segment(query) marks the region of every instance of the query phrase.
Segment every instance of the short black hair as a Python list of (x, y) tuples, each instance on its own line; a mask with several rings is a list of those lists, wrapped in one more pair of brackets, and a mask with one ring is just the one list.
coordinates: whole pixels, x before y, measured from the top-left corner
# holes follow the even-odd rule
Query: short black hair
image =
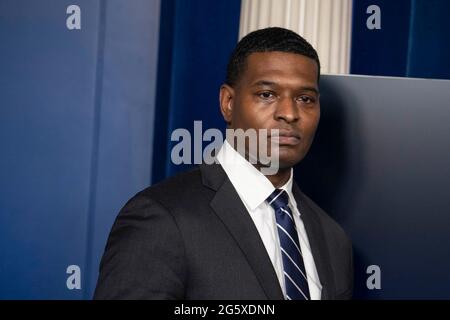
[(233, 51), (228, 63), (225, 83), (233, 87), (238, 81), (246, 67), (246, 59), (250, 54), (258, 52), (269, 52), (278, 51), (299, 54), (310, 58), (316, 61), (318, 68), (318, 80), (320, 76), (320, 63), (318, 55), (316, 51), (308, 41), (293, 31), (279, 27), (270, 27), (251, 32), (241, 39)]

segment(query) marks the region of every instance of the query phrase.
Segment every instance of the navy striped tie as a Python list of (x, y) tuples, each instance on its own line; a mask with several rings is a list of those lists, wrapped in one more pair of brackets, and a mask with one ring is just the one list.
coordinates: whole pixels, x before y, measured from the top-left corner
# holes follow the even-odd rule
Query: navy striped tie
[(268, 198), (267, 201), (273, 208), (275, 210), (275, 214), (281, 249), (286, 291), (286, 298), (290, 300), (310, 300), (309, 290), (306, 273), (304, 265), (297, 232), (292, 212), (288, 205), (289, 201), (289, 197), (286, 191), (277, 188)]

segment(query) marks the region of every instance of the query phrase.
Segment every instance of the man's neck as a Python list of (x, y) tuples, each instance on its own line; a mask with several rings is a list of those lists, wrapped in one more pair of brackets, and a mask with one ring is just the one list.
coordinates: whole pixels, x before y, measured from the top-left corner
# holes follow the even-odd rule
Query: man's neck
[(272, 184), (275, 188), (279, 188), (286, 184), (290, 178), (291, 172), (291, 168), (285, 168), (281, 169), (281, 167), (275, 175), (266, 175), (266, 177)]

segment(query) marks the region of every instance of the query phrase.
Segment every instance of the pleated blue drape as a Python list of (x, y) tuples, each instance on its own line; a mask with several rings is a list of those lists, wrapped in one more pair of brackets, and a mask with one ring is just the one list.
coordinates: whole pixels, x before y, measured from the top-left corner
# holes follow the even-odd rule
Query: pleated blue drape
[(170, 159), (171, 149), (177, 142), (170, 143), (171, 132), (178, 128), (186, 128), (192, 132), (194, 120), (202, 120), (203, 131), (209, 128), (218, 128), (223, 129), (225, 126), (220, 113), (218, 97), (220, 85), (224, 82), (227, 61), (238, 39), (240, 12), (240, 0), (220, 1), (198, 0), (200, 1), (162, 0), (159, 51), (158, 76), (153, 149), (153, 166), (152, 179), (156, 182), (177, 172), (185, 170), (190, 166), (182, 165), (174, 165)]
[[(356, 74), (445, 79), (450, 79), (450, 26), (447, 21), (450, 13), (450, 2), (445, 0), (354, 0), (351, 55), (351, 73)], [(369, 30), (366, 26), (366, 20), (371, 15), (365, 12), (370, 5), (379, 5), (381, 12), (381, 30)]]

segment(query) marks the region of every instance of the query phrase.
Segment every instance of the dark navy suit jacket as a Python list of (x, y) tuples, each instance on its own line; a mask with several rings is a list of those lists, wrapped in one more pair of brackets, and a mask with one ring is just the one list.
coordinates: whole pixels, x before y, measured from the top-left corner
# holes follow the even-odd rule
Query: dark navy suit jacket
[[(282, 291), (273, 266), (257, 230), (243, 203), (220, 165), (201, 165), (192, 171), (178, 175), (146, 189), (130, 199), (119, 214), (112, 228), (100, 266), (100, 272), (94, 298), (99, 299), (283, 299)], [(322, 299), (350, 299), (352, 295), (353, 279), (352, 245), (349, 239), (337, 223), (333, 220), (298, 188), (294, 182), (293, 192), (306, 229), (322, 288)]]

